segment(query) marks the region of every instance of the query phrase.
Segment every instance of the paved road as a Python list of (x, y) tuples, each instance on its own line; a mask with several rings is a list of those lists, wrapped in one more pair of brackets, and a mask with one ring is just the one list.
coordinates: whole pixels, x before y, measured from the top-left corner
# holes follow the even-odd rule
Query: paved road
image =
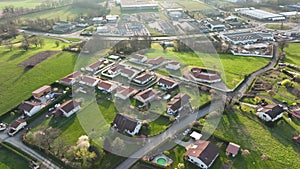
[(6, 133), (7, 132), (2, 132), (1, 131), (0, 136), (1, 141), (9, 143), (18, 148), (29, 155), (33, 157), (40, 162), (49, 169), (59, 169), (59, 167), (54, 164), (36, 152), (27, 146), (22, 142), (20, 138), (21, 138), (21, 133), (19, 133), (13, 137), (9, 137)]

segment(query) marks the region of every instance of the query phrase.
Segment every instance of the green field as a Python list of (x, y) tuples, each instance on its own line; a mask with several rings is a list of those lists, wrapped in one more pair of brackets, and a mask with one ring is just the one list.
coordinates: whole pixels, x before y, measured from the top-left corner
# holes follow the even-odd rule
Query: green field
[(0, 88), (1, 92), (0, 99), (0, 115), (8, 111), (12, 108), (16, 106), (24, 100), (30, 97), (32, 91), (44, 85), (48, 85), (52, 83), (73, 71), (76, 58), (76, 54), (65, 52), (61, 52), (45, 60), (41, 63), (37, 65), (33, 68), (28, 70), (22, 67), (18, 66), (18, 64), (40, 52), (48, 50), (61, 50), (61, 46), (66, 44), (62, 42), (59, 47), (56, 47), (55, 42), (57, 40), (49, 39), (44, 39), (46, 45), (42, 48), (38, 47), (37, 48), (33, 47), (27, 51), (22, 50), (15, 47), (11, 52), (10, 50), (0, 46), (0, 65), (1, 69), (0, 74), (0, 82), (1, 80)]
[(0, 147), (0, 168), (3, 169), (30, 169), (29, 165), (29, 161), (28, 161), (22, 157), (5, 148), (6, 147)]
[(269, 24), (265, 25), (266, 28), (278, 30), (288, 30), (292, 29), (292, 27), (285, 25), (282, 26), (281, 24)]
[(176, 2), (184, 8), (189, 11), (194, 11), (209, 10), (213, 8), (209, 6), (203, 3), (202, 3), (195, 1), (188, 1), (184, 0), (186, 1), (174, 1)]
[(4, 1), (0, 1), (0, 9), (2, 9), (6, 6), (10, 6), (11, 5), (15, 7), (31, 8), (35, 8), (36, 6), (41, 4), (42, 2), (42, 0), (2, 0)]
[(171, 49), (168, 49), (164, 52), (162, 48), (158, 43), (154, 43), (151, 49), (148, 50), (145, 55), (146, 55), (150, 58), (154, 58), (160, 56), (165, 58), (174, 60), (178, 61), (182, 63), (182, 65), (203, 67), (214, 68), (215, 65), (219, 71), (225, 71), (225, 76), (223, 75), (226, 85), (230, 88), (234, 88), (236, 84), (237, 84), (243, 79), (245, 75), (250, 74), (255, 71), (267, 65), (270, 59), (255, 57), (241, 57), (228, 54), (206, 54), (202, 53), (200, 54), (196, 54), (193, 52), (180, 52), (182, 53), (175, 52)]
[(296, 65), (298, 65), (299, 67), (300, 63), (300, 52), (299, 47), (300, 49), (300, 43), (289, 43), (289, 47), (285, 49), (286, 55), (285, 62)]

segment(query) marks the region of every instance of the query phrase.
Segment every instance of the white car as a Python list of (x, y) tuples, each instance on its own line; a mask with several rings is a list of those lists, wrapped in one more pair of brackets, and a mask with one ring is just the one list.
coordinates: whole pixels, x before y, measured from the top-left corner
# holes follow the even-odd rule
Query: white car
[(0, 131), (2, 131), (6, 129), (7, 127), (7, 125), (3, 123), (0, 123)]

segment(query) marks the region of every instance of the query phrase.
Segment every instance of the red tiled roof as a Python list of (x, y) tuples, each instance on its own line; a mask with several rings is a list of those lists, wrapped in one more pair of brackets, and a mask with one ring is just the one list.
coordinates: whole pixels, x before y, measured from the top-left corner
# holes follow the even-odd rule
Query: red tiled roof
[(236, 154), (234, 155), (238, 154), (238, 152), (240, 148), (240, 146), (234, 143), (230, 142), (227, 147), (226, 150), (226, 152), (233, 154)]
[(159, 57), (152, 59), (148, 59), (147, 63), (149, 64), (156, 65), (160, 64), (161, 63), (165, 60), (163, 57)]
[(164, 78), (160, 78), (158, 81), (158, 83), (165, 84), (166, 86), (170, 86), (170, 87), (174, 85), (176, 82), (170, 79)]

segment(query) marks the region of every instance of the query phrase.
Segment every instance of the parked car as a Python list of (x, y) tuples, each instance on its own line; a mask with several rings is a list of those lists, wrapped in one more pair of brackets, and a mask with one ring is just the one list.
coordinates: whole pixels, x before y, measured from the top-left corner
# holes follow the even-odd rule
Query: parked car
[(4, 131), (7, 127), (8, 126), (4, 123), (0, 123), (0, 131)]

